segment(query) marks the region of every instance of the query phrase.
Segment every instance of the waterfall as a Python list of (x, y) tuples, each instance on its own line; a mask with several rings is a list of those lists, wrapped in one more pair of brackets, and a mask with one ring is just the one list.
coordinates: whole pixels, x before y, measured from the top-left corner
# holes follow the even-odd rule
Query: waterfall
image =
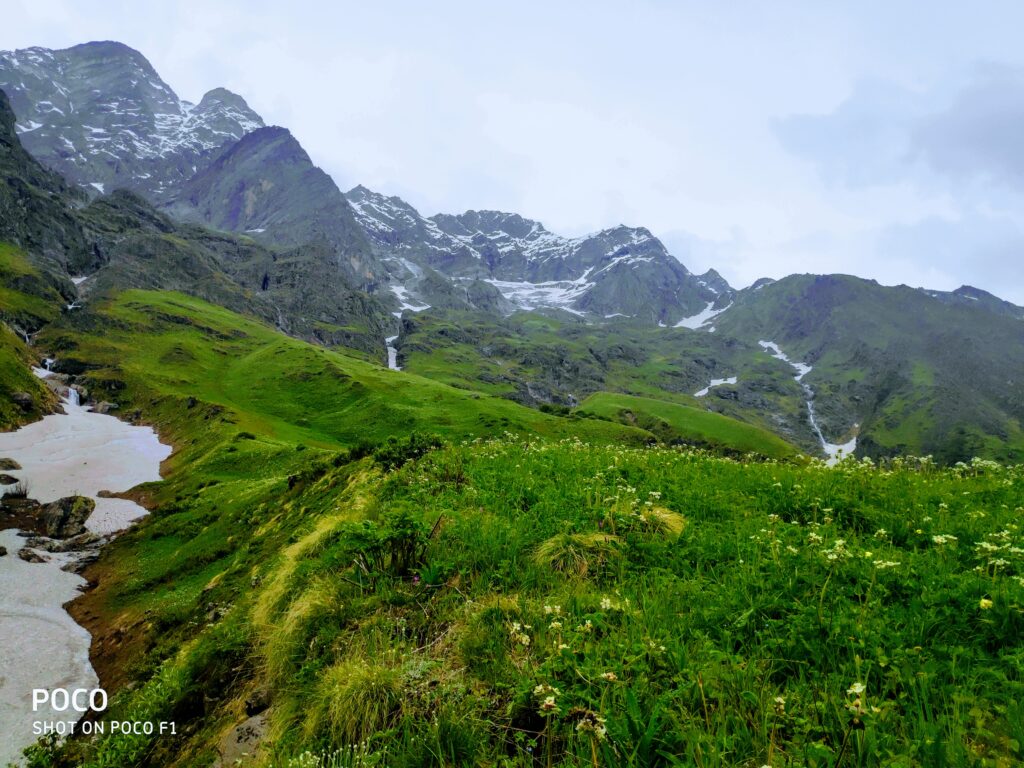
[(69, 387), (68, 390), (67, 398), (68, 403), (74, 406), (80, 406), (80, 397), (78, 391), (72, 387)]
[(55, 360), (51, 358), (45, 358), (43, 361), (46, 371), (52, 371), (52, 366)]
[(850, 456), (856, 450), (857, 438), (856, 434), (859, 424), (853, 425), (854, 435), (846, 444), (833, 444), (828, 442), (819, 426), (814, 408), (813, 400), (815, 395), (813, 388), (802, 381), (804, 376), (811, 372), (813, 366), (791, 360), (775, 342), (760, 340), (759, 345), (774, 357), (787, 363), (796, 371), (795, 380), (800, 383), (806, 398), (805, 402), (811, 427), (819, 441), (830, 465), (835, 463), (843, 456)]
[(392, 345), (398, 338), (398, 334), (386, 338), (385, 341), (387, 353), (387, 364), (389, 369), (393, 370), (400, 371), (401, 367), (397, 363), (397, 349)]

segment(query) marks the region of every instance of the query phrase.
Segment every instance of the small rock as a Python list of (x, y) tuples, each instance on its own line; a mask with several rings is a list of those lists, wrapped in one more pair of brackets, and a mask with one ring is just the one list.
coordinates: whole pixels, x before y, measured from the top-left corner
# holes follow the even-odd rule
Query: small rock
[(33, 563), (43, 563), (48, 562), (48, 559), (32, 549), (26, 548), (22, 548), (17, 553), (19, 558), (26, 562)]
[(47, 537), (64, 539), (74, 537), (85, 532), (85, 522), (92, 513), (95, 507), (95, 502), (90, 498), (79, 496), (69, 496), (45, 505), (43, 509), (43, 519)]
[(266, 710), (270, 704), (270, 697), (269, 690), (264, 687), (260, 687), (251, 693), (244, 702), (246, 714), (252, 716), (260, 713)]
[(73, 560), (61, 566), (61, 570), (68, 572), (80, 574), (84, 571), (87, 566), (99, 559), (100, 552), (96, 549), (83, 552)]
[(0, 546), (0, 557), (5, 556), (6, 556), (8, 552), (5, 546)]
[(94, 412), (100, 414), (106, 414), (113, 410), (117, 410), (118, 404), (106, 401), (100, 401), (93, 409)]
[(52, 553), (59, 553), (81, 551), (101, 543), (101, 537), (96, 533), (89, 531), (85, 532), (63, 540), (36, 536), (26, 540), (26, 546)]
[(28, 393), (19, 391), (11, 394), (11, 400), (20, 408), (24, 411), (31, 411), (33, 407), (34, 403), (32, 396)]
[(60, 546), (60, 542), (40, 536), (33, 536), (25, 540), (26, 547), (32, 548), (37, 550), (41, 549), (52, 553), (58, 551)]
[(266, 712), (251, 717), (239, 725), (229, 730), (222, 738), (218, 747), (219, 759), (213, 764), (218, 768), (224, 768), (231, 766), (252, 764), (257, 761), (259, 749), (267, 731), (268, 717)]
[(0, 470), (6, 471), (17, 470), (21, 470), (22, 468), (20, 464), (11, 458), (0, 458)]
[(69, 552), (70, 551), (82, 551), (96, 546), (102, 543), (102, 537), (94, 532), (87, 530), (81, 534), (67, 539), (64, 543), (61, 551)]
[(0, 474), (0, 485), (10, 485), (18, 483), (18, 478), (12, 476), (7, 474)]

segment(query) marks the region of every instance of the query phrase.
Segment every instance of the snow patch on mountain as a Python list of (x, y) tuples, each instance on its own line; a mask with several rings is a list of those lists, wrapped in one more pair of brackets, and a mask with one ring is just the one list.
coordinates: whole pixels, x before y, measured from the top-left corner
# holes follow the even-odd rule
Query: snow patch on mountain
[(593, 284), (586, 280), (590, 270), (576, 281), (554, 281), (538, 283), (505, 281), (492, 279), (485, 280), (497, 288), (504, 297), (523, 310), (532, 310), (546, 308), (564, 310), (579, 316), (584, 316), (584, 313), (574, 308), (574, 302), (592, 288)]
[(732, 303), (718, 310), (714, 310), (715, 301), (710, 301), (702, 311), (692, 316), (683, 318), (675, 324), (676, 328), (682, 327), (696, 330), (708, 325), (713, 319), (731, 307)]
[(707, 395), (712, 388), (727, 384), (733, 385), (737, 383), (738, 379), (735, 375), (734, 377), (730, 377), (719, 379), (711, 379), (709, 385), (694, 393), (694, 397), (703, 397)]
[(399, 300), (400, 304), (399, 311), (392, 313), (397, 317), (401, 317), (402, 312), (408, 310), (414, 312), (420, 312), (430, 308), (430, 305), (422, 304), (415, 304), (410, 301), (411, 297), (408, 290), (404, 286), (398, 285), (392, 285), (391, 290)]
[[(621, 225), (571, 239), (548, 231), (542, 224), (513, 213), (484, 210), (424, 217), (405, 201), (357, 186), (345, 194), (356, 218), (390, 269), (390, 283), (402, 285), (415, 296), (427, 268), (462, 285), (481, 280), (495, 287), (509, 304), (521, 310), (559, 309), (584, 317), (645, 316), (658, 321), (693, 306), (694, 299), (719, 301), (719, 295), (731, 289), (715, 272), (699, 277), (691, 275), (648, 230)], [(417, 274), (411, 265), (418, 265), (422, 271)], [(710, 319), (716, 312), (701, 317)]]

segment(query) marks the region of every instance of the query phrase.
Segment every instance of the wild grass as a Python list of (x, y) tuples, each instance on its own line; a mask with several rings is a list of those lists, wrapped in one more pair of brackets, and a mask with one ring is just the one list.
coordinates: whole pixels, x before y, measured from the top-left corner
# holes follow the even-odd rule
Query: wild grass
[[(336, 651), (317, 663), (347, 665), (345, 648), (374, 648), (367, 663), (422, 670), (422, 677), (400, 676), (401, 717), (350, 740), (364, 760), (399, 766), (424, 757), (420, 746), (431, 739), (430, 713), (457, 703), (472, 759), (498, 765), (858, 765), (1010, 765), (1021, 758), (1017, 699), (1024, 693), (1020, 631), (1024, 628), (1024, 550), (1021, 546), (1022, 470), (983, 462), (940, 471), (926, 461), (886, 465), (850, 461), (836, 468), (743, 462), (683, 451), (505, 440), (446, 447), (390, 474), (378, 493), (381, 505), (415, 501), (428, 521), (441, 509), (449, 521), (428, 544), (425, 558), (450, 574), (438, 588), (413, 579), (381, 581), (372, 589), (347, 586), (353, 610), (339, 625)], [(339, 747), (336, 729), (324, 714), (285, 749)], [(336, 563), (339, 581), (347, 570), (325, 550), (316, 559)], [(451, 481), (451, 464), (462, 467), (462, 480)], [(440, 759), (425, 764), (474, 764)]]
[(323, 673), (313, 704), (314, 716), (306, 719), (307, 731), (312, 738), (326, 726), (333, 741), (340, 746), (354, 745), (387, 731), (397, 718), (402, 704), (402, 679), (398, 670), (377, 664), (367, 659), (352, 659), (333, 665)]
[(1, 496), (5, 498), (18, 499), (25, 499), (29, 497), (29, 483), (25, 480), (19, 480), (15, 483), (4, 487)]
[(593, 572), (598, 572), (621, 557), (621, 541), (618, 537), (604, 533), (562, 533), (545, 540), (535, 549), (534, 558), (536, 563), (568, 576), (583, 577)]

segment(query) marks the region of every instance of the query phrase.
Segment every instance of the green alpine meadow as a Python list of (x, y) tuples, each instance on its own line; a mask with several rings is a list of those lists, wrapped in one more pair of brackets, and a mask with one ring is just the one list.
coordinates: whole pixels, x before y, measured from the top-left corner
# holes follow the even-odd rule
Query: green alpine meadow
[[(96, 7), (86, 29), (167, 31), (152, 60), (192, 83), (221, 76), (246, 96), (216, 85), (195, 102), (180, 98), (141, 51), (113, 39), (43, 48), (74, 16), (42, 22), (21, 5), (0, 49), (0, 765), (17, 768), (1004, 768), (1024, 765), (1024, 310), (1016, 257), (1013, 157), (1001, 142), (1024, 126), (1013, 107), (1016, 70), (998, 58), (946, 80), (940, 93), (871, 79), (865, 62), (849, 95), (794, 53), (764, 55), (752, 69), (785, 67), (786, 99), (751, 71), (740, 80), (712, 51), (700, 89), (678, 69), (677, 43), (770, 51), (777, 22), (695, 33), (726, 10), (591, 8), (582, 34), (558, 12), (528, 2), (529, 14), (411, 8), (244, 7), (218, 0), (208, 16)], [(465, 193), (501, 201), (504, 189), (574, 233), (507, 210), (420, 213)], [(688, 140), (719, 177), (687, 211), (677, 194)], [(515, 61), (523, 84), (542, 74), (549, 87), (512, 100), (493, 68)], [(613, 46), (607, 36), (642, 19), (649, 36)], [(832, 28), (799, 2), (807, 27), (829, 41)], [(773, 101), (755, 141), (743, 119)], [(600, 227), (581, 235), (578, 211), (586, 202)], [(863, 11), (831, 9), (853, 35)], [(662, 205), (687, 226), (707, 225), (700, 235), (666, 225)], [(649, 148), (673, 175), (647, 176)], [(895, 279), (910, 265), (936, 289)], [(649, 210), (659, 231), (620, 221)], [(836, 271), (854, 249), (864, 276)], [(564, 167), (554, 195), (550, 167), (552, 145)], [(778, 171), (778, 190), (756, 186), (766, 167)], [(380, 189), (337, 186), (362, 172)], [(852, 68), (857, 53), (814, 53)], [(818, 115), (817, 88), (841, 106)], [(529, 57), (502, 54), (516, 34)], [(450, 43), (458, 29), (476, 41), (466, 50)], [(765, 135), (781, 147), (761, 161)], [(738, 222), (724, 240), (723, 210)], [(789, 167), (790, 154), (820, 168)]]

